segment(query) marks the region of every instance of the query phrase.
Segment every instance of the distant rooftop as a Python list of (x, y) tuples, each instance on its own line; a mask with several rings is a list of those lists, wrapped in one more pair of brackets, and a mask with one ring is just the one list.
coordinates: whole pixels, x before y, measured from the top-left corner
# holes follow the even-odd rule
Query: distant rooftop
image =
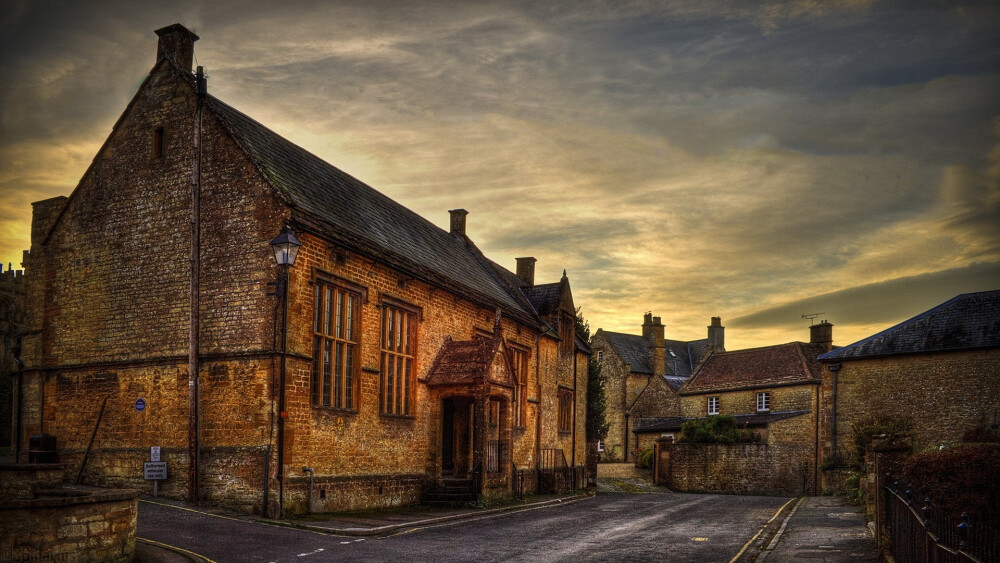
[(824, 354), (818, 358), (823, 361), (847, 360), (882, 356), (991, 348), (1000, 347), (1000, 289), (976, 293), (962, 294), (925, 312), (867, 338)]

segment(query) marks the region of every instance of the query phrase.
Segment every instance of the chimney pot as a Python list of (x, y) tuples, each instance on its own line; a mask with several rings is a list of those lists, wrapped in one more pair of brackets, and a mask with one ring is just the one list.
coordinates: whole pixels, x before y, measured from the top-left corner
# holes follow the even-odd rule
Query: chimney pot
[(450, 216), (450, 234), (465, 237), (466, 235), (466, 217), (469, 212), (464, 209), (455, 209), (449, 210)]
[(527, 286), (534, 286), (534, 274), (536, 259), (533, 257), (521, 257), (516, 259), (516, 274), (523, 284)]
[(190, 72), (193, 62), (194, 42), (200, 38), (181, 24), (177, 23), (154, 31), (159, 36), (157, 51), (157, 61), (167, 57), (184, 70)]

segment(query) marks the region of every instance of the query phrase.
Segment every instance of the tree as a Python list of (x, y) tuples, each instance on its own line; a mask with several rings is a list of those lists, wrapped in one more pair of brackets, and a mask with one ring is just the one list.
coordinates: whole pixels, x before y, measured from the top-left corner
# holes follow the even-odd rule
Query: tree
[[(588, 442), (596, 442), (606, 438), (609, 426), (605, 418), (606, 402), (604, 389), (605, 379), (601, 372), (601, 364), (591, 355), (588, 365), (587, 407), (586, 432)], [(590, 343), (590, 329), (589, 324), (583, 317), (579, 306), (576, 310), (576, 317), (575, 325), (577, 335), (586, 342)]]

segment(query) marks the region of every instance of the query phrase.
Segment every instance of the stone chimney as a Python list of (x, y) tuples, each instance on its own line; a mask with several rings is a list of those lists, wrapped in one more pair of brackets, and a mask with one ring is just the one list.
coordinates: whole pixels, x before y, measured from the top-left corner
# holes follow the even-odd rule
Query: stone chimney
[(459, 236), (466, 237), (466, 217), (468, 213), (465, 209), (455, 209), (449, 210), (450, 216), (450, 234), (454, 236)]
[(810, 326), (810, 344), (823, 344), (828, 352), (833, 349), (833, 340), (832, 331), (833, 325), (824, 320), (817, 324)]
[(523, 284), (530, 287), (534, 285), (534, 274), (536, 259), (533, 257), (521, 257), (516, 259), (516, 274)]
[(159, 38), (157, 50), (157, 62), (164, 58), (170, 59), (181, 68), (187, 71), (191, 70), (193, 62), (193, 44), (200, 38), (179, 23), (155, 30)]
[(661, 376), (665, 375), (665, 331), (660, 317), (653, 317), (651, 312), (647, 312), (644, 317), (643, 332), (643, 336), (646, 342), (649, 355), (649, 361), (655, 375)]
[(31, 245), (34, 247), (41, 244), (65, 207), (68, 201), (67, 196), (59, 196), (35, 202), (32, 203), (32, 208)]
[(707, 337), (709, 345), (713, 347), (718, 351), (725, 351), (724, 339), (724, 326), (721, 325), (721, 317), (711, 317), (711, 323), (708, 327)]

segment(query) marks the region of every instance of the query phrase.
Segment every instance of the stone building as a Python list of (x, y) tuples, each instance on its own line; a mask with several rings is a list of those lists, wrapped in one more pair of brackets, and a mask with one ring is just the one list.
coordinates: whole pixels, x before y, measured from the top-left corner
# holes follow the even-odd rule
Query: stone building
[(0, 263), (0, 337), (2, 341), (0, 352), (0, 447), (10, 446), (13, 429), (13, 407), (18, 381), (16, 375), (19, 367), (20, 333), (24, 320), (25, 277), (22, 270), (14, 270), (10, 264), (5, 272)]
[(715, 468), (708, 473), (734, 473), (729, 478), (734, 482), (753, 482), (751, 490), (727, 492), (785, 492), (789, 494), (815, 494), (818, 489), (816, 468), (819, 455), (819, 428), (821, 369), (818, 357), (832, 349), (832, 325), (825, 321), (810, 327), (810, 343), (794, 342), (780, 345), (724, 352), (711, 352), (679, 390), (680, 416), (657, 419), (643, 419), (634, 431), (640, 444), (650, 448), (659, 436), (677, 434), (684, 421), (714, 415), (732, 415), (741, 427), (756, 429), (764, 449), (752, 451), (752, 455), (766, 460), (768, 470), (767, 479), (762, 481), (739, 472), (759, 473), (757, 460), (751, 464), (737, 460), (730, 464), (711, 459), (699, 459), (698, 464)]
[[(207, 93), (204, 74), (191, 72), (195, 34), (177, 24), (160, 29), (156, 62), (72, 194), (35, 203), (30, 256), (27, 262), (29, 315), (23, 346), (25, 386), (19, 440), (41, 433), (56, 436), (58, 455), (89, 484), (151, 488), (142, 473), (152, 446), (159, 446), (170, 476), (160, 486), (161, 494), (265, 513), (341, 510), (416, 503), (443, 477), (464, 479), (475, 492), (494, 497), (509, 494), (518, 470), (531, 491), (549, 471), (563, 471), (565, 485), (582, 484), (588, 348), (574, 333), (575, 308), (567, 276), (550, 284), (534, 284), (534, 258), (519, 258), (515, 274), (485, 257), (466, 234), (466, 211), (452, 210), (447, 232)], [(301, 242), (293, 267), (280, 268), (268, 243), (278, 235)]]
[(719, 317), (712, 317), (707, 338), (688, 342), (665, 339), (665, 329), (660, 317), (645, 313), (641, 336), (600, 330), (594, 334), (591, 344), (602, 367), (602, 373), (605, 377), (606, 419), (609, 424), (608, 436), (599, 446), (601, 462), (633, 461), (637, 445), (631, 434), (640, 418), (680, 416), (680, 400), (677, 392), (706, 354), (711, 350), (724, 351), (724, 328)]
[(852, 426), (877, 418), (904, 426), (916, 453), (967, 440), (976, 441), (978, 436), (1000, 431), (1000, 290), (960, 295), (925, 312), (867, 338), (820, 356), (819, 360), (823, 365), (821, 407), (823, 411), (821, 461), (836, 465), (857, 463)]

